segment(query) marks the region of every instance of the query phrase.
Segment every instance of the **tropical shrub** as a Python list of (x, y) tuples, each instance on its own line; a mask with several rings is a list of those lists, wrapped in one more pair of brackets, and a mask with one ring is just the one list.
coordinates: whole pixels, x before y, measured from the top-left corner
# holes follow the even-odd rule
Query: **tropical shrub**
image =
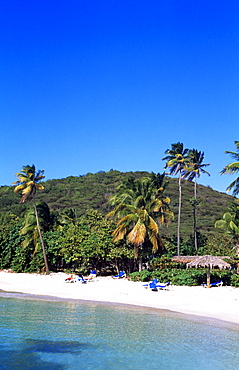
[(239, 274), (233, 273), (231, 277), (231, 285), (235, 287), (239, 287)]
[[(165, 269), (163, 270), (156, 270), (152, 272), (145, 270), (135, 273), (130, 274), (130, 279), (133, 281), (141, 281), (143, 282), (152, 280), (153, 278), (157, 278), (161, 283), (165, 283), (170, 281), (172, 285), (185, 286), (197, 286), (206, 283), (207, 279), (207, 273), (206, 269)], [(211, 282), (215, 282), (219, 280), (223, 280), (223, 285), (229, 285), (239, 287), (239, 276), (235, 270), (211, 270)]]
[(146, 282), (152, 280), (152, 279), (154, 275), (153, 273), (147, 270), (143, 270), (141, 271), (134, 272), (130, 274), (129, 273), (130, 280), (135, 281), (139, 281)]
[(199, 248), (199, 255), (205, 255), (210, 254), (208, 255), (225, 256), (233, 256), (237, 253), (233, 247), (232, 239), (230, 236), (222, 234), (218, 234), (216, 235), (212, 235), (208, 236), (207, 241), (206, 239), (205, 245)]

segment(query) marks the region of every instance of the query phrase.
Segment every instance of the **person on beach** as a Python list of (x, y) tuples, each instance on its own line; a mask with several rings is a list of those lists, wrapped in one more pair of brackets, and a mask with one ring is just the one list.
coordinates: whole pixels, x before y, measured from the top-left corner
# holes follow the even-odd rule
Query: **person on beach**
[(70, 283), (74, 282), (74, 278), (75, 280), (73, 273), (71, 276), (65, 279), (65, 282)]

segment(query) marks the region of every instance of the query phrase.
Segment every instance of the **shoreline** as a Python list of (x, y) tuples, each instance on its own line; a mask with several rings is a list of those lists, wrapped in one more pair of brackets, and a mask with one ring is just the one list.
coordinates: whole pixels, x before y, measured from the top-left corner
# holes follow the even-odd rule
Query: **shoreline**
[(110, 303), (116, 305), (126, 305), (157, 309), (188, 315), (218, 320), (233, 324), (239, 324), (239, 288), (223, 286), (208, 289), (200, 286), (193, 287), (183, 286), (172, 286), (167, 290), (162, 290), (154, 292), (149, 289), (145, 289), (142, 282), (133, 282), (126, 279), (114, 279), (110, 277), (98, 277), (86, 284), (78, 283), (66, 283), (65, 280), (69, 275), (64, 273), (53, 273), (46, 275), (0, 271), (0, 289), (5, 293), (27, 294), (45, 299), (60, 298), (66, 300), (72, 300), (96, 302), (101, 303)]

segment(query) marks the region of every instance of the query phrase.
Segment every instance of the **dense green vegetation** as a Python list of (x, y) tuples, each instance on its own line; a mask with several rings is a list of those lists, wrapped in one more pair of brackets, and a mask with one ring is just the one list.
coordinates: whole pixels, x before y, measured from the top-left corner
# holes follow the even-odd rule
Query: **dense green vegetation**
[[(178, 180), (164, 175), (141, 172), (122, 173), (118, 171), (112, 170), (108, 172), (89, 173), (83, 176), (40, 182), (45, 190), (36, 194), (36, 211), (31, 202), (18, 204), (23, 197), (13, 193), (14, 188), (5, 186), (0, 188), (0, 202), (1, 206), (0, 219), (0, 268), (31, 272), (46, 271), (41, 244), (38, 239), (36, 216), (38, 217), (50, 271), (74, 271), (86, 274), (92, 267), (102, 274), (112, 274), (120, 270), (126, 270), (128, 274), (138, 270), (139, 266), (135, 253), (135, 240), (138, 249), (143, 245), (140, 264), (148, 268), (140, 273), (142, 280), (153, 276), (165, 280), (180, 284), (184, 282), (193, 285), (204, 279), (203, 272), (187, 271), (167, 265), (161, 257), (161, 253), (169, 257), (177, 254)], [(209, 254), (235, 256), (234, 239), (231, 235), (225, 236), (223, 228), (214, 228), (215, 221), (221, 219), (230, 207), (237, 207), (236, 198), (215, 191), (208, 187), (197, 185), (197, 237), (199, 254)], [(194, 242), (194, 183), (181, 179), (182, 196), (181, 217), (180, 250), (182, 255), (196, 254)], [(130, 232), (144, 229), (144, 238), (138, 244), (138, 239), (126, 238), (130, 224), (126, 224), (126, 232), (122, 238), (113, 238), (116, 234), (118, 220), (108, 218), (109, 213), (132, 219), (134, 224), (137, 215), (139, 224), (136, 229), (132, 228)], [(232, 284), (237, 285), (237, 278), (232, 276), (224, 279)], [(127, 213), (116, 212), (117, 206)], [(131, 278), (139, 278), (136, 272)], [(147, 231), (148, 226), (154, 234)], [(133, 210), (132, 215), (126, 212)], [(172, 211), (175, 216), (172, 221)], [(152, 221), (157, 219), (157, 225)]]
[[(74, 208), (77, 217), (84, 215), (87, 209), (91, 208), (97, 210), (105, 215), (114, 208), (108, 202), (109, 197), (115, 193), (116, 186), (122, 181), (131, 176), (138, 178), (151, 175), (147, 172), (128, 172), (124, 173), (114, 170), (107, 172), (101, 171), (95, 174), (90, 173), (82, 176), (76, 177), (71, 176), (63, 179), (57, 179), (41, 182), (45, 190), (37, 194), (37, 201), (47, 203), (52, 212), (61, 213)], [(197, 230), (206, 235), (211, 234), (220, 233), (220, 230), (214, 229), (214, 224), (227, 210), (231, 203), (235, 202), (235, 198), (224, 193), (217, 192), (209, 187), (197, 185)], [(182, 179), (182, 195), (181, 236), (183, 239), (189, 237), (193, 232), (193, 205), (194, 187), (192, 183)], [(30, 204), (19, 204), (20, 198), (18, 195), (13, 193), (13, 187), (9, 186), (2, 186), (0, 189), (0, 216), (11, 214), (22, 217), (26, 209), (30, 207)], [(174, 178), (168, 177), (168, 185), (166, 186), (165, 193), (171, 200), (170, 206), (175, 215), (174, 221), (167, 227), (162, 225), (161, 229), (161, 234), (171, 236), (177, 234), (178, 189), (178, 179)]]
[[(195, 286), (205, 284), (207, 280), (207, 276), (206, 269), (185, 269), (185, 267), (180, 269), (172, 268), (161, 270), (155, 270), (154, 272), (144, 271), (131, 273), (130, 276), (133, 281), (149, 281), (155, 278), (159, 279), (157, 281), (169, 282), (173, 285), (180, 285)], [(223, 270), (223, 271), (214, 269), (211, 273), (211, 282), (216, 282), (222, 280), (224, 285), (229, 285), (239, 287), (239, 276), (235, 270)]]
[(151, 174), (150, 176), (139, 179), (130, 178), (126, 181), (122, 182), (116, 189), (116, 193), (110, 197), (110, 203), (115, 208), (106, 216), (111, 217), (117, 216), (119, 220), (113, 234), (114, 242), (125, 239), (127, 243), (134, 246), (134, 250), (135, 258), (140, 260), (149, 253), (149, 244), (151, 247), (151, 253), (156, 253), (163, 249), (163, 245), (160, 233), (160, 226), (169, 224), (174, 216), (170, 208), (170, 199), (164, 195), (165, 185), (165, 175), (155, 174)]

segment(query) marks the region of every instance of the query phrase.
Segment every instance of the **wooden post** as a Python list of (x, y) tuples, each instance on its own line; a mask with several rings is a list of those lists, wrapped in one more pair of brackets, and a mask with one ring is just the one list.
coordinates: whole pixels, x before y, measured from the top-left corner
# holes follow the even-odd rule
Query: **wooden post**
[(210, 288), (210, 264), (207, 269), (207, 288)]

